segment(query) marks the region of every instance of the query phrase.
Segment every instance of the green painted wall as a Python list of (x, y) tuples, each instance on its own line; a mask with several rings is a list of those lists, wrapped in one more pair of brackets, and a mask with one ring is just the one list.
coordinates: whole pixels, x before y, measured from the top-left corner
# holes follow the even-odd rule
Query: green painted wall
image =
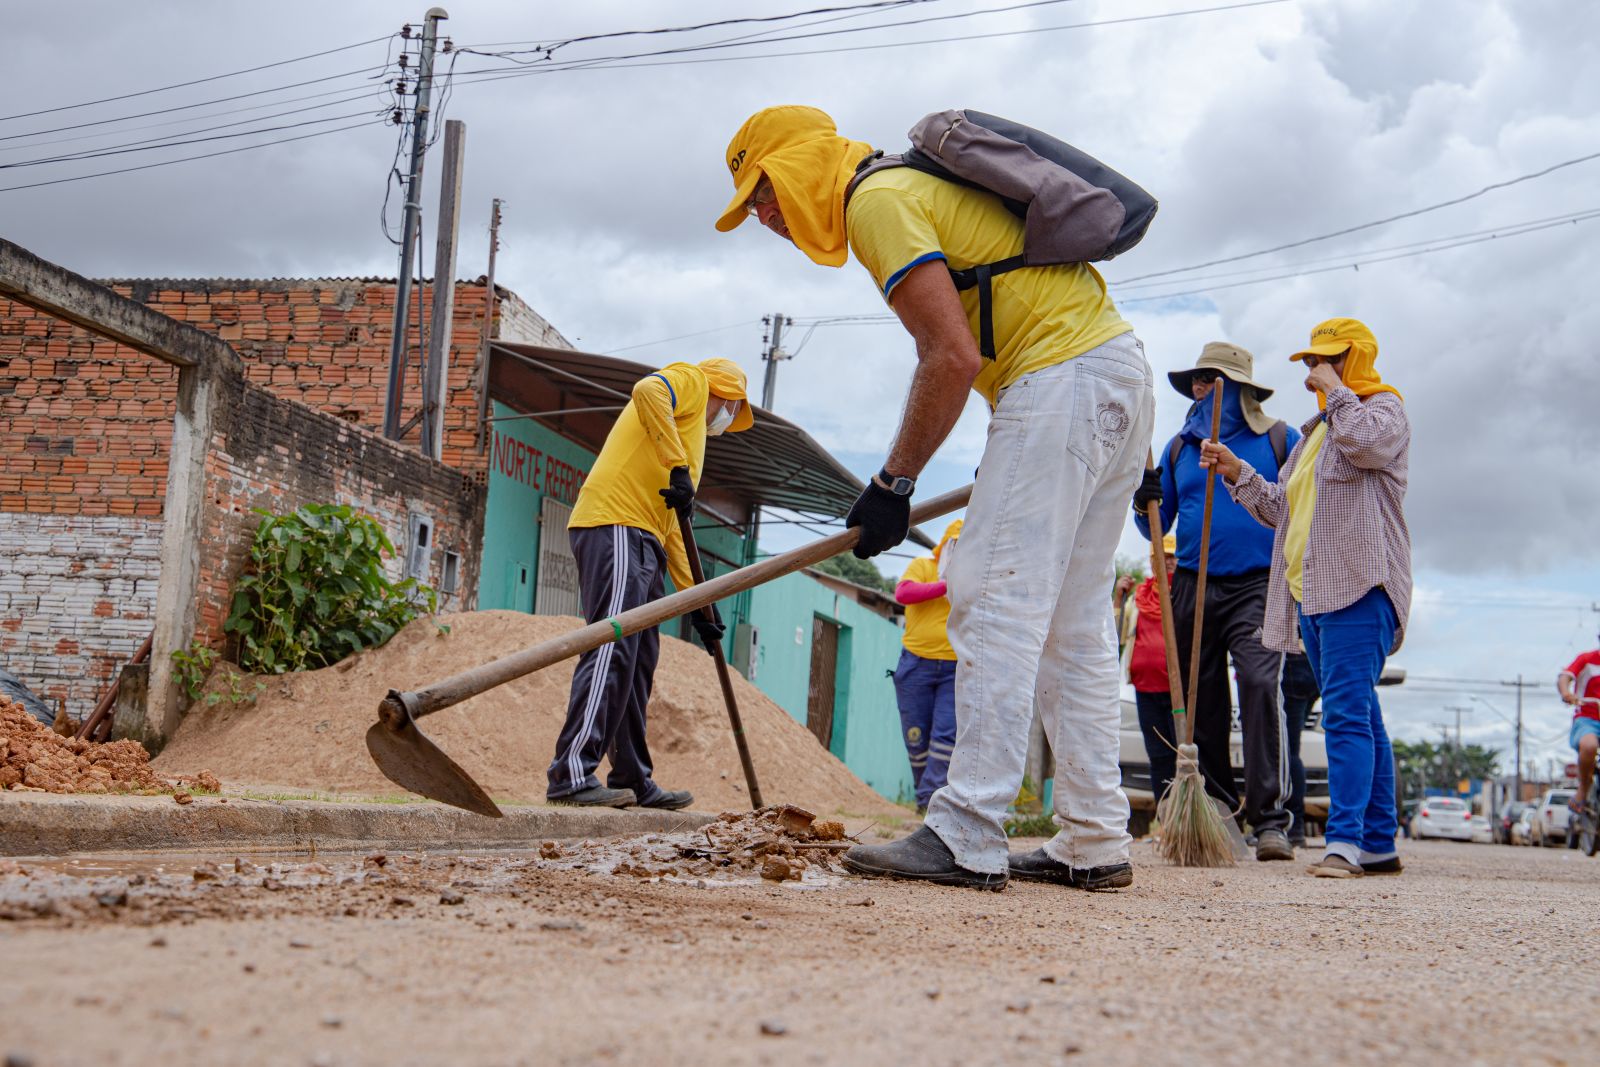
[[(478, 608), (532, 611), (537, 580), (537, 556), (540, 536), (539, 513), (546, 492), (570, 505), (592, 466), (595, 455), (530, 419), (495, 422), (490, 452), (489, 485), (478, 599)], [(492, 408), (496, 419), (517, 414), (497, 401)]]
[(840, 625), (832, 751), (875, 790), (891, 800), (909, 800), (914, 792), (910, 767), (902, 739), (893, 682), (885, 673), (896, 666), (901, 650), (902, 629), (891, 621), (830, 590), (804, 574), (795, 573), (758, 587), (751, 595), (751, 622), (760, 630), (755, 684), (803, 725), (807, 717), (813, 618), (819, 615)]

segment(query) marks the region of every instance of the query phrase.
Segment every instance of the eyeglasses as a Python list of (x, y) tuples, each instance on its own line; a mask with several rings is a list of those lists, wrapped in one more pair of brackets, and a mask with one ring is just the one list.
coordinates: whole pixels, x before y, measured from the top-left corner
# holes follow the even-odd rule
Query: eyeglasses
[(776, 195), (770, 179), (763, 177), (745, 204), (745, 209), (750, 216), (759, 217), (759, 208), (776, 202)]
[(1207, 385), (1219, 379), (1221, 375), (1219, 371), (1207, 369), (1194, 371), (1191, 377), (1191, 381), (1200, 384)]

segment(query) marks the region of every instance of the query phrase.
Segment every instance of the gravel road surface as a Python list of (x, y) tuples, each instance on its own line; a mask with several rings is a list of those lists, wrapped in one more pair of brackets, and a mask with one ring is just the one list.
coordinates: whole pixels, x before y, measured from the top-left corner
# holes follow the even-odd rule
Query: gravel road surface
[(854, 879), (815, 865), (803, 880), (774, 884), (742, 872), (728, 880), (610, 874), (637, 843), (462, 856), (174, 857), (0, 863), (0, 1055), (33, 1065), (193, 1063), (328, 1065), (385, 1064), (1072, 1064), (1335, 1063), (1570, 1064), (1600, 1062), (1600, 976), (1593, 940), (1600, 929), (1600, 861), (1574, 852), (1432, 842), (1406, 845), (1404, 875), (1343, 881), (1310, 878), (1302, 861), (1214, 870), (1169, 869), (1141, 842), (1132, 889), (1101, 894), (1015, 883), (1002, 895)]

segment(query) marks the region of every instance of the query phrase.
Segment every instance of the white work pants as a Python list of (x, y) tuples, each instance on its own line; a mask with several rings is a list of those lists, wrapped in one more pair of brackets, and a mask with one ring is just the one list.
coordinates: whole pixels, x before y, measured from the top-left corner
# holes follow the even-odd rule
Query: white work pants
[(1150, 448), (1154, 409), (1152, 373), (1138, 338), (1129, 332), (1075, 358), (1026, 376), (1003, 391), (994, 415), (959, 544), (949, 568), (949, 636), (956, 655), (956, 738), (947, 784), (930, 799), (926, 821), (967, 869), (993, 874), (1007, 870), (1006, 814), (1021, 785), (1035, 704), (1055, 755), (1054, 820), (1060, 831), (1045, 847), (1052, 858), (1079, 869), (1127, 861), (1129, 804), (1120, 787), (1118, 665), (1112, 619), (1113, 556)]

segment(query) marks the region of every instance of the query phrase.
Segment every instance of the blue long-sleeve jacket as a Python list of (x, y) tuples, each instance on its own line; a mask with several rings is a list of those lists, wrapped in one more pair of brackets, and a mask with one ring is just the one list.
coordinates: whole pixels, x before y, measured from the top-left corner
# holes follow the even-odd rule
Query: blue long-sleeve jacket
[[(1205, 489), (1205, 474), (1199, 466), (1199, 442), (1210, 434), (1211, 396), (1192, 405), (1183, 427), (1175, 439), (1183, 440), (1176, 463), (1169, 462), (1171, 441), (1156, 456), (1162, 468), (1162, 499), (1160, 511), (1163, 530), (1172, 529), (1173, 520), (1177, 521), (1178, 566), (1191, 570), (1198, 569)], [(1237, 575), (1270, 568), (1274, 531), (1260, 524), (1219, 485), (1214, 494), (1208, 574)], [(1239, 405), (1239, 385), (1224, 378), (1226, 386), (1220, 441), (1270, 481), (1277, 480), (1278, 463), (1267, 434), (1256, 434), (1247, 426)], [(1146, 515), (1135, 509), (1135, 526), (1148, 539), (1151, 533)], [(1292, 450), (1301, 435), (1293, 426), (1286, 427), (1286, 454)]]

